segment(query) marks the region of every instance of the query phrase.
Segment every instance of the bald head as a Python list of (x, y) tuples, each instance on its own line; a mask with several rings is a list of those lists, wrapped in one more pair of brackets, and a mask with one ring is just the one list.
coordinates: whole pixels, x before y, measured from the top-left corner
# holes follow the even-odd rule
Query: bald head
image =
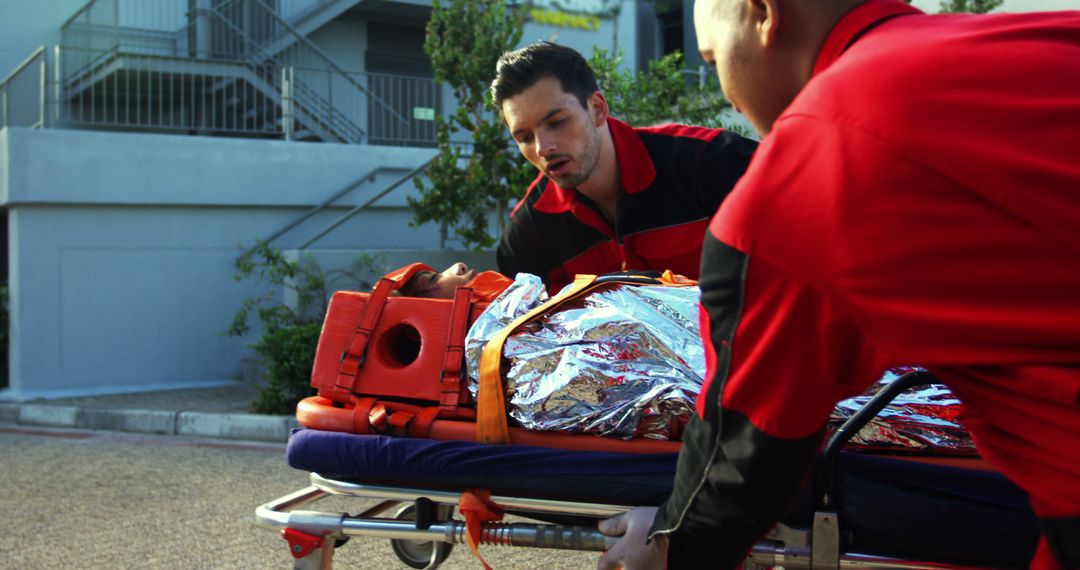
[(699, 48), (706, 62), (714, 63), (725, 95), (751, 122), (762, 136), (767, 135), (776, 119), (791, 102), (809, 79), (817, 54), (826, 37), (839, 19), (863, 0), (696, 0), (694, 18)]

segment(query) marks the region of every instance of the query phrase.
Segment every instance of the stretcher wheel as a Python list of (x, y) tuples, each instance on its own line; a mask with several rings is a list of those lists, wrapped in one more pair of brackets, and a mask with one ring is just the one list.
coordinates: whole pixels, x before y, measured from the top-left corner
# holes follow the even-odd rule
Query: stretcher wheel
[[(403, 563), (412, 568), (420, 570), (435, 570), (451, 553), (453, 544), (443, 542), (425, 541), (415, 541), (395, 539), (390, 541), (394, 553)], [(395, 518), (401, 520), (416, 520), (416, 511), (414, 505), (409, 504), (396, 513)], [(449, 513), (446, 513), (446, 518), (449, 518)]]

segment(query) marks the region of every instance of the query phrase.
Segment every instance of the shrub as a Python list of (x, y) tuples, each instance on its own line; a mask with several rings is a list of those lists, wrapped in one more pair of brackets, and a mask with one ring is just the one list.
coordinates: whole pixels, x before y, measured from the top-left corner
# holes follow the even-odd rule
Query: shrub
[[(290, 415), (294, 413), (298, 401), (315, 393), (310, 386), (310, 376), (316, 349), (330, 293), (327, 288), (328, 276), (311, 255), (306, 255), (295, 261), (287, 259), (281, 252), (260, 241), (255, 247), (237, 259), (235, 279), (254, 278), (273, 287), (261, 296), (247, 299), (237, 311), (227, 332), (231, 336), (240, 336), (249, 332), (248, 318), (254, 311), (263, 327), (258, 341), (250, 345), (266, 364), (266, 383), (251, 408), (256, 413)], [(378, 260), (366, 255), (360, 255), (350, 268), (332, 273), (355, 276), (361, 271), (376, 275), (383, 273)], [(296, 301), (288, 305), (278, 299), (282, 292), (290, 292)], [(371, 283), (357, 278), (355, 282), (360, 289), (371, 288)]]

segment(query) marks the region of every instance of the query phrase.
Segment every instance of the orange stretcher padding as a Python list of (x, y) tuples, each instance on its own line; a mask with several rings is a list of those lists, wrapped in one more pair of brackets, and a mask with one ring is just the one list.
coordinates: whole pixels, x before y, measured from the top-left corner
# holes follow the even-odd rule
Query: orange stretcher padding
[[(575, 434), (531, 431), (520, 428), (510, 428), (510, 443), (580, 451), (631, 453), (677, 453), (681, 447), (681, 442), (644, 439), (625, 440), (600, 437), (588, 434)], [(312, 429), (342, 432), (354, 432), (353, 406), (349, 404), (336, 408), (331, 400), (317, 396), (302, 399), (297, 408), (297, 419), (302, 426)], [(432, 422), (427, 438), (442, 440), (476, 441), (476, 423), (471, 421), (437, 420)]]
[[(454, 300), (395, 297), (386, 300), (372, 329), (363, 354), (354, 355), (362, 360), (349, 387), (342, 386), (340, 380), (345, 353), (356, 339), (358, 326), (371, 294), (346, 291), (339, 291), (332, 297), (317, 348), (312, 374), (312, 385), (323, 396), (342, 402), (350, 402), (353, 394), (432, 401), (437, 404), (444, 400), (442, 382), (448, 346), (464, 344), (459, 340), (451, 338), (451, 323), (455, 304)], [(487, 305), (480, 303), (469, 303), (461, 334)], [(465, 403), (466, 393), (462, 390), (453, 405)]]

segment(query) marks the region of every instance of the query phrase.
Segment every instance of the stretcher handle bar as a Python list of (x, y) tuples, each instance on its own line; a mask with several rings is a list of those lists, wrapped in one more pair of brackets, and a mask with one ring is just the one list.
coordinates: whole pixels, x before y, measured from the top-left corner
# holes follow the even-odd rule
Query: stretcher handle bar
[(255, 514), (255, 523), (261, 527), (271, 530), (280, 529), (289, 526), (290, 520), (290, 510), (306, 505), (323, 498), (329, 494), (313, 486), (309, 486), (274, 500), (258, 507)]
[[(972, 570), (976, 567), (968, 565), (959, 565), (937, 562), (905, 560), (854, 553), (840, 554), (839, 566), (840, 570), (884, 569), (907, 570)], [(788, 569), (811, 569), (811, 556), (809, 551), (798, 549), (789, 549), (766, 542), (762, 542), (755, 545), (751, 551), (750, 560), (757, 564), (767, 566), (778, 566)]]
[[(436, 503), (458, 505), (462, 493), (453, 491), (399, 487), (391, 487), (368, 485), (331, 480), (312, 472), (310, 479), (312, 485), (329, 494), (376, 498), (401, 501), (414, 501), (421, 497), (425, 497)], [(598, 504), (580, 502), (491, 495), (491, 501), (506, 509), (600, 517), (605, 518), (613, 516), (629, 511), (632, 507), (616, 505)]]
[[(479, 544), (585, 551), (604, 551), (615, 542), (616, 538), (604, 536), (596, 527), (554, 525), (550, 524), (484, 522), (481, 528)], [(426, 529), (418, 529), (414, 521), (391, 519), (361, 519), (346, 516), (341, 523), (341, 534), (348, 536), (359, 536), (397, 540), (424, 541), (437, 541), (458, 544), (466, 543), (466, 526), (464, 522), (454, 520), (433, 524)]]
[(823, 453), (819, 494), (822, 499), (822, 510), (834, 511), (835, 466), (840, 452), (844, 445), (894, 399), (901, 393), (913, 387), (937, 383), (938, 379), (926, 370), (916, 370), (902, 375), (886, 386), (849, 419), (842, 424), (829, 440)]
[[(417, 528), (415, 521), (379, 518), (361, 518), (370, 511), (356, 517), (343, 514), (308, 511), (281, 512), (282, 510), (323, 498), (328, 494), (311, 486), (261, 506), (256, 511), (256, 521), (260, 526), (273, 530), (290, 528), (316, 536), (357, 536), (418, 541), (436, 541), (457, 544), (465, 543), (467, 531), (465, 523), (454, 520), (433, 524), (424, 529)], [(606, 551), (617, 539), (603, 535), (596, 527), (554, 525), (547, 524), (483, 522), (479, 544), (587, 551)]]

